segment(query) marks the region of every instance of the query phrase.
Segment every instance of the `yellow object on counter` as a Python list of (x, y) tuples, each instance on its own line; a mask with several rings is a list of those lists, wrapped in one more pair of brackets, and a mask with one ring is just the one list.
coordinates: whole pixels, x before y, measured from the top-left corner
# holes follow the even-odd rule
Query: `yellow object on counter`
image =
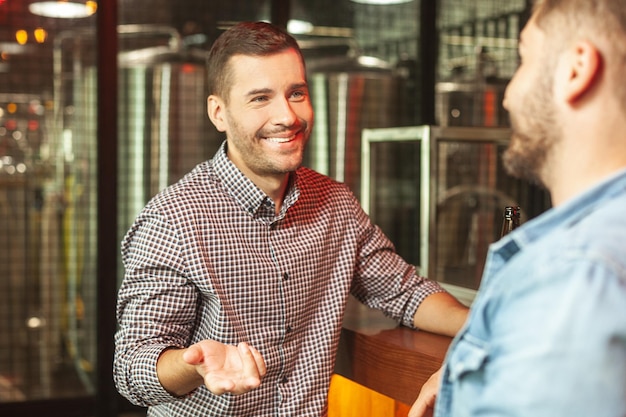
[(369, 389), (346, 378), (336, 374), (332, 376), (329, 392), (328, 400), (329, 404), (328, 417), (407, 417), (410, 407), (391, 398)]

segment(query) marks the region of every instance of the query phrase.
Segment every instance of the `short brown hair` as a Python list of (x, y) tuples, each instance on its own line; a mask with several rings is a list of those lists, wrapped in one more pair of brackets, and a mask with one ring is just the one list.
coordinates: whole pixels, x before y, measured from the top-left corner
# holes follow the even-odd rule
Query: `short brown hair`
[[(544, 20), (549, 21), (552, 17), (560, 16), (564, 23), (552, 28), (556, 30), (568, 29), (576, 31), (583, 27), (591, 28), (597, 33), (604, 35), (612, 35), (617, 31), (621, 37), (626, 36), (626, 0), (536, 0), (534, 6), (538, 24), (545, 30), (548, 30), (547, 21), (544, 25)], [(564, 28), (562, 24), (568, 23)]]
[(297, 51), (304, 66), (304, 59), (300, 48), (296, 40), (285, 30), (275, 25), (264, 22), (241, 22), (230, 28), (220, 35), (214, 43), (209, 53), (207, 65), (207, 89), (209, 95), (214, 94), (227, 101), (231, 85), (230, 58), (235, 55), (264, 56), (275, 54), (290, 49)]
[(565, 48), (571, 39), (583, 37), (594, 43), (599, 41), (609, 46), (604, 57), (612, 62), (611, 68), (607, 68), (616, 82), (616, 93), (624, 111), (626, 111), (626, 83), (619, 81), (626, 71), (626, 0), (536, 0), (534, 6), (534, 12), (537, 24), (550, 40), (550, 44)]

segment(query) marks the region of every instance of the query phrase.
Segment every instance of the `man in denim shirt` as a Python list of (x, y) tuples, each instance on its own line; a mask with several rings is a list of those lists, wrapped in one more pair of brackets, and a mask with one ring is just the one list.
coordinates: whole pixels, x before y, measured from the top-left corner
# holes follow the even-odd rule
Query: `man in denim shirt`
[(411, 417), (434, 415), (439, 417), (492, 416), (543, 417), (626, 417), (626, 0), (539, 0), (522, 34), (519, 46), (521, 64), (506, 91), (504, 104), (510, 113), (514, 133), (504, 159), (511, 174), (545, 185), (551, 195), (554, 208), (509, 234), (490, 248), (481, 286), (467, 323), (452, 343), (443, 367), (424, 386), (410, 413)]

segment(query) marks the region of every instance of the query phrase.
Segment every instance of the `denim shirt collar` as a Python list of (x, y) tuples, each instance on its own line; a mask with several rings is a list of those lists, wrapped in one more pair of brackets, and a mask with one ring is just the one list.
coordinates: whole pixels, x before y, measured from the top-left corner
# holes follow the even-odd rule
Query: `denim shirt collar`
[[(589, 189), (559, 206), (551, 208), (536, 218), (530, 220), (492, 245), (489, 255), (491, 259), (486, 264), (490, 270), (497, 268), (526, 246), (534, 242), (543, 236), (552, 232), (557, 229), (569, 227), (584, 218), (598, 206), (626, 192), (626, 169), (618, 172)], [(486, 270), (483, 278), (488, 280), (491, 274)]]

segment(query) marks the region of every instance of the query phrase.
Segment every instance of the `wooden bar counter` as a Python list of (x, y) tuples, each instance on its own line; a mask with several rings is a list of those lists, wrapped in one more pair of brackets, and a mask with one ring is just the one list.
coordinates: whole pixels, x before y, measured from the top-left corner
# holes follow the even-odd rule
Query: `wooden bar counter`
[(440, 367), (452, 338), (414, 330), (400, 326), (392, 320), (383, 316), (380, 312), (367, 308), (354, 299), (349, 299), (337, 357), (336, 373), (370, 389), (405, 404), (412, 404), (416, 398), (423, 383)]

